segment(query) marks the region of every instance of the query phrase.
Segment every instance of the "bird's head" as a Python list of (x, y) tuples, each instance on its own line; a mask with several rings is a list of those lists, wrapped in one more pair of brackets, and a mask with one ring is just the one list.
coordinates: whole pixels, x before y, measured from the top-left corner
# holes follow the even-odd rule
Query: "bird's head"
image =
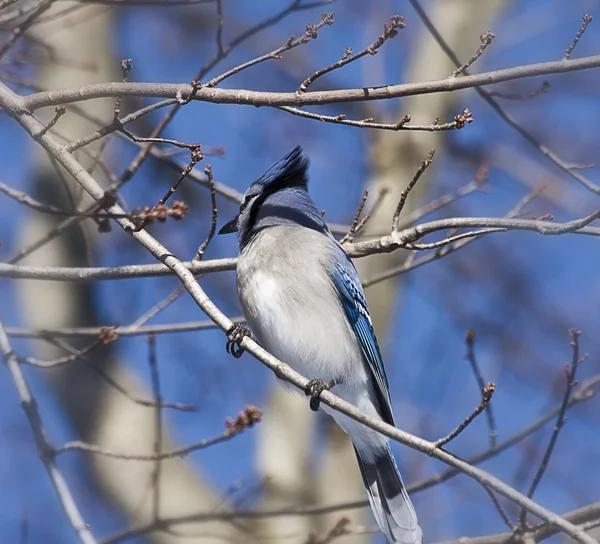
[(303, 154), (301, 147), (297, 146), (259, 178), (251, 184), (245, 193), (238, 214), (220, 229), (219, 234), (225, 234), (237, 232), (240, 249), (244, 248), (256, 233), (264, 228), (280, 225), (295, 225), (322, 231), (328, 230), (307, 190), (308, 177), (307, 172), (309, 161)]

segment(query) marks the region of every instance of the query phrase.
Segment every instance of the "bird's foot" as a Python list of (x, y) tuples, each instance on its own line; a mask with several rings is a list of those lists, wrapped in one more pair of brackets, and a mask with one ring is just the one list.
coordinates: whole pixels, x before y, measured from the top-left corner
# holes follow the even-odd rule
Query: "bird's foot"
[(322, 379), (311, 379), (307, 384), (305, 388), (305, 394), (311, 397), (309, 404), (311, 411), (318, 411), (320, 406), (320, 397), (323, 391), (329, 390), (336, 384), (335, 379), (325, 383)]
[(247, 325), (236, 323), (226, 332), (227, 336), (226, 351), (232, 355), (233, 357), (237, 359), (241, 357), (245, 350), (240, 344), (244, 337), (248, 336), (252, 338), (252, 334), (250, 329)]

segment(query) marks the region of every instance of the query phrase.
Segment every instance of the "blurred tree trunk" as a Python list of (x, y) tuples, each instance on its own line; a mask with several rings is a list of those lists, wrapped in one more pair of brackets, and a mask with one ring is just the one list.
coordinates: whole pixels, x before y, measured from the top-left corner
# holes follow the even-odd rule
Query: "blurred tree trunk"
[[(123, 368), (112, 346), (92, 352), (87, 358), (89, 363), (77, 362), (48, 371), (48, 377), (64, 410), (81, 440), (100, 445), (108, 450), (153, 453), (155, 410), (134, 403), (110, 386), (89, 368), (93, 364), (137, 398), (152, 398), (134, 376)], [(75, 87), (79, 84), (108, 81), (120, 78), (119, 61), (113, 57), (112, 41), (115, 32), (111, 15), (116, 12), (99, 5), (91, 5), (37, 27), (36, 37), (51, 48), (52, 56), (40, 69), (38, 81), (43, 88)], [(23, 313), (28, 326), (35, 328), (85, 326), (97, 326), (99, 321), (94, 302), (93, 286), (88, 284), (33, 281), (19, 282)], [(152, 520), (151, 477), (154, 463), (146, 462), (130, 463), (98, 456), (88, 456), (97, 489), (133, 522), (143, 522)], [(198, 476), (186, 461), (178, 459), (162, 463), (160, 490), (160, 515), (165, 517), (212, 510), (223, 502)], [(39, 266), (88, 266), (89, 241), (95, 237), (91, 227), (85, 236), (80, 222), (27, 258), (27, 264)], [(65, 207), (70, 207), (68, 192), (79, 194), (79, 190), (67, 175), (63, 186), (46, 156), (36, 147), (35, 169), (30, 193), (42, 201)], [(201, 525), (186, 525), (182, 532), (190, 532), (193, 536), (183, 537), (157, 532), (148, 539), (158, 543), (176, 542), (183, 544), (232, 541), (238, 532), (232, 525), (206, 523)], [(31, 213), (21, 227), (21, 245), (26, 246), (48, 232), (60, 221), (53, 216)], [(97, 128), (68, 109), (57, 126), (59, 132), (75, 139)], [(110, 122), (114, 105), (113, 101), (89, 101), (79, 105), (96, 117)], [(38, 357), (50, 359), (65, 353), (44, 342), (39, 347)], [(63, 64), (57, 71), (53, 59), (72, 61), (87, 67), (82, 69)], [(73, 4), (62, 2), (53, 7), (46, 15), (55, 14)], [(78, 158), (87, 169), (92, 163), (89, 157), (80, 154)], [(163, 449), (173, 448), (166, 432)], [(85, 207), (91, 200), (84, 195), (81, 201)]]
[[(368, 222), (366, 232), (390, 232), (394, 210), (402, 192), (431, 148), (436, 148), (436, 157), (444, 154), (444, 137), (441, 133), (373, 131), (369, 147), (372, 170), (366, 185), (370, 192), (369, 202), (374, 202), (381, 190), (387, 189), (387, 195), (378, 209)], [(492, 0), (485, 2), (474, 0), (437, 0), (430, 5), (429, 15), (446, 40), (462, 59), (468, 59), (480, 45), (479, 37), (495, 19), (508, 0)], [(350, 441), (337, 425), (329, 425), (327, 444), (319, 474), (320, 504), (330, 504), (365, 497), (364, 490)], [(447, 77), (455, 68), (426, 29), (419, 23), (419, 34), (412, 48), (413, 53), (406, 75), (406, 82), (424, 81)], [(385, 355), (385, 338), (393, 312), (399, 303), (402, 281), (394, 278), (375, 285), (366, 290), (370, 313), (388, 367), (403, 363)], [(389, 122), (397, 122), (408, 112), (415, 123), (431, 123), (438, 115), (443, 120), (451, 118), (468, 104), (457, 104), (455, 92), (408, 97)], [(366, 279), (401, 264), (404, 258), (403, 252), (396, 252), (364, 258), (355, 261), (361, 279)], [(430, 175), (423, 177), (404, 208), (404, 214), (410, 213), (428, 190)], [(365, 525), (367, 510), (363, 509), (346, 513), (354, 526)], [(320, 518), (321, 532), (330, 529), (341, 516), (338, 512)], [(345, 540), (350, 544), (362, 544), (369, 540), (369, 536), (357, 536)], [(401, 414), (397, 414), (397, 425), (409, 428), (411, 423)], [(416, 26), (418, 20), (413, 12), (406, 12), (404, 16)], [(396, 389), (392, 394), (392, 400), (404, 392)], [(411, 481), (408, 473), (405, 479)]]
[[(309, 409), (305, 398), (291, 392), (276, 382), (269, 395), (267, 408), (258, 431), (257, 465), (259, 472), (265, 483), (262, 508), (291, 508), (314, 503), (318, 500), (312, 488), (313, 481), (309, 464), (314, 432), (315, 416)], [(311, 519), (305, 515), (294, 517), (274, 517), (261, 520), (258, 524), (258, 534), (266, 539), (283, 539), (291, 544), (305, 542), (312, 529)]]
[[(372, 202), (382, 189), (388, 191), (383, 203), (369, 221), (366, 232), (390, 232), (392, 217), (401, 193), (410, 181), (430, 149), (435, 148), (437, 160), (441, 159), (445, 151), (445, 140), (448, 136), (438, 132), (394, 132), (380, 131), (374, 133), (370, 148), (372, 171), (368, 186)], [(429, 5), (428, 15), (449, 45), (461, 59), (469, 59), (480, 45), (479, 37), (495, 19), (509, 0), (491, 0), (485, 3), (474, 0), (437, 0)], [(455, 68), (428, 31), (419, 23), (419, 35), (413, 43), (413, 54), (406, 75), (406, 82), (423, 81), (446, 77), (452, 73)], [(368, 288), (366, 294), (373, 323), (379, 338), (387, 368), (404, 363), (385, 356), (385, 337), (394, 311), (400, 303), (402, 279), (392, 278)], [(429, 124), (438, 116), (445, 122), (469, 104), (457, 101), (457, 95), (452, 92), (408, 97), (402, 104), (393, 121), (399, 121), (407, 112), (415, 123)], [(401, 251), (358, 260), (356, 264), (361, 278), (369, 278), (401, 264), (405, 257)], [(436, 162), (411, 193), (403, 212), (408, 215), (429, 190), (429, 181)], [(396, 413), (397, 425), (404, 428), (411, 428), (411, 422), (406, 420), (406, 414)], [(412, 9), (408, 14), (414, 25), (418, 20)], [(402, 390), (392, 391), (392, 399), (403, 394)], [(411, 473), (405, 475), (405, 481), (411, 482)], [(426, 512), (420, 512), (421, 519), (425, 520)]]

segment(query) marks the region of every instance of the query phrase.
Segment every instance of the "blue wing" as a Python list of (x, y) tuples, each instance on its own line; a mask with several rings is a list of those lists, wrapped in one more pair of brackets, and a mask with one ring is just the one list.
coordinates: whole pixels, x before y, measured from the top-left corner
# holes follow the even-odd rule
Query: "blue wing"
[(394, 425), (389, 394), (388, 384), (382, 358), (372, 325), (363, 291), (358, 274), (353, 264), (340, 247), (340, 255), (335, 262), (332, 274), (332, 281), (338, 292), (343, 309), (350, 324), (359, 341), (363, 354), (374, 379), (374, 387), (382, 418), (388, 423)]

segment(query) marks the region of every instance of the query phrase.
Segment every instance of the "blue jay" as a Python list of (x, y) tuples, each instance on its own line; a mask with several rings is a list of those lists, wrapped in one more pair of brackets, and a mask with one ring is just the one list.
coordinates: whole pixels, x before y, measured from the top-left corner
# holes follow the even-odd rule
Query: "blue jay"
[[(250, 185), (244, 196), (238, 216), (221, 228), (219, 234), (237, 232), (240, 253), (237, 268), (237, 289), (244, 315), (259, 343), (271, 353), (311, 380), (306, 393), (313, 396), (310, 407), (318, 410), (318, 397), (325, 388), (333, 387), (336, 394), (365, 413), (394, 425), (387, 380), (380, 351), (373, 329), (359, 277), (349, 257), (335, 239), (308, 193), (307, 184), (308, 162), (299, 146)], [(327, 406), (322, 409), (330, 414), (351, 439), (374, 516), (388, 543), (421, 544), (423, 535), (390, 449), (387, 438)], [(236, 341), (235, 331), (231, 331), (229, 344)], [(238, 333), (249, 333), (237, 328)]]

